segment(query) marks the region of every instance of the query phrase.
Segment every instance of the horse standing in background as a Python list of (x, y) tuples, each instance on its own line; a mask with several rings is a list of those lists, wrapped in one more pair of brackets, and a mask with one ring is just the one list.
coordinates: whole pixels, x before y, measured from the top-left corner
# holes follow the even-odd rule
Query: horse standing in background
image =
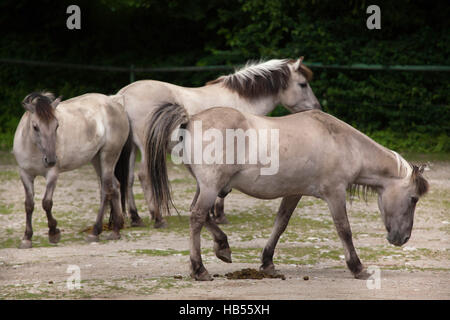
[(52, 214), (53, 196), (58, 176), (62, 172), (73, 170), (89, 162), (93, 164), (100, 181), (101, 189), (101, 201), (97, 219), (91, 234), (87, 237), (87, 241), (98, 241), (102, 229), (103, 217), (106, 204), (111, 203), (111, 213), (114, 218), (113, 231), (107, 239), (120, 239), (119, 229), (123, 226), (122, 207), (121, 209), (119, 182), (114, 172), (123, 174), (119, 177), (122, 185), (127, 187), (128, 173), (128, 154), (121, 155), (122, 150), (127, 141), (131, 142), (129, 135), (129, 121), (125, 112), (121, 96), (108, 96), (92, 93), (73, 98), (63, 102), (59, 98), (55, 100), (51, 93), (32, 93), (25, 97), (22, 104), (26, 111), (22, 117), (15, 133), (13, 152), (19, 166), (21, 180), (25, 189), (26, 229), (20, 248), (32, 248), (32, 215), (34, 208), (34, 178), (39, 175), (46, 177), (46, 190), (41, 204), (47, 215), (49, 231), (49, 241), (56, 244), (60, 239), (60, 231), (57, 227), (57, 223)]
[[(150, 80), (137, 81), (121, 89), (118, 93), (124, 96), (125, 109), (131, 121), (134, 145), (131, 151), (128, 194), (122, 194), (122, 198), (126, 196), (133, 227), (142, 225), (142, 221), (138, 214), (133, 194), (134, 170), (136, 155), (136, 148), (139, 148), (141, 155), (141, 162), (138, 176), (142, 186), (144, 194), (155, 228), (165, 227), (166, 223), (158, 210), (154, 207), (151, 197), (151, 183), (145, 165), (147, 157), (145, 151), (145, 136), (147, 121), (160, 106), (166, 103), (170, 103), (183, 105), (189, 115), (193, 115), (206, 109), (217, 106), (228, 106), (243, 111), (258, 115), (267, 115), (280, 103), (293, 113), (314, 109), (321, 109), (320, 105), (308, 82), (312, 79), (312, 71), (302, 64), (303, 56), (297, 60), (281, 59), (276, 59), (256, 64), (249, 63), (242, 69), (237, 71), (233, 74), (222, 76), (215, 80), (208, 82), (205, 86), (196, 88), (186, 88), (163, 82)], [(226, 223), (224, 212), (224, 199), (218, 197), (214, 207), (216, 223)]]
[[(328, 205), (339, 237), (343, 245), (346, 263), (355, 278), (366, 279), (369, 275), (364, 269), (353, 245), (351, 230), (346, 211), (346, 190), (362, 185), (364, 190), (373, 189), (378, 195), (378, 204), (387, 232), (387, 240), (392, 244), (399, 246), (407, 242), (411, 235), (416, 204), (421, 196), (428, 191), (428, 183), (422, 176), (423, 169), (410, 164), (395, 152), (385, 148), (354, 128), (330, 115), (317, 110), (312, 110), (277, 118), (257, 116), (229, 108), (212, 108), (190, 117), (186, 109), (178, 105), (161, 106), (161, 112), (166, 109), (172, 110), (169, 117), (158, 118), (158, 110), (149, 122), (146, 145), (148, 169), (152, 183), (152, 193), (156, 209), (167, 210), (171, 201), (170, 189), (167, 174), (166, 159), (169, 143), (166, 132), (171, 132), (181, 125), (185, 135), (179, 135), (185, 164), (197, 182), (197, 192), (191, 205), (190, 228), (190, 256), (192, 277), (198, 280), (212, 280), (202, 262), (200, 244), (200, 233), (203, 226), (213, 235), (215, 256), (226, 262), (231, 262), (231, 252), (226, 235), (210, 217), (208, 213), (218, 195), (229, 193), (233, 187), (248, 195), (262, 199), (282, 199), (271, 235), (263, 251), (260, 270), (269, 273), (274, 273), (273, 255), (276, 245), (298, 203), (303, 195), (316, 197), (324, 200)], [(214, 151), (220, 158), (213, 162), (192, 162), (187, 151), (209, 147), (211, 142), (203, 137), (191, 139), (195, 134), (196, 126), (215, 132), (215, 140), (226, 136), (227, 129), (253, 133), (259, 143), (267, 129), (278, 132), (279, 141), (271, 140), (270, 145), (278, 143), (278, 170), (270, 175), (262, 174), (262, 170), (268, 166), (264, 163), (248, 161), (253, 154), (250, 147), (240, 152), (246, 156), (244, 163), (226, 161), (231, 146), (222, 140)]]

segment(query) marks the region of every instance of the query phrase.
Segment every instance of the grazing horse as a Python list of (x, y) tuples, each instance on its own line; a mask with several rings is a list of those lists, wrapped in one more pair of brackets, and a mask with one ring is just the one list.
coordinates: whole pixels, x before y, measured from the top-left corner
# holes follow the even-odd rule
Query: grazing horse
[[(39, 175), (46, 177), (46, 190), (41, 204), (47, 215), (49, 231), (49, 241), (56, 244), (60, 239), (60, 231), (57, 227), (57, 222), (52, 215), (53, 195), (59, 173), (76, 169), (90, 161), (93, 165), (101, 183), (101, 201), (97, 219), (91, 234), (87, 237), (87, 241), (98, 241), (98, 237), (102, 230), (103, 215), (107, 204), (111, 203), (111, 213), (114, 217), (115, 224), (109, 239), (120, 239), (119, 229), (123, 226), (123, 221), (120, 197), (119, 182), (115, 176), (115, 172), (122, 172), (121, 182), (126, 186), (128, 178), (128, 155), (121, 156), (121, 152), (126, 142), (132, 142), (129, 136), (129, 121), (125, 112), (121, 96), (107, 96), (95, 93), (87, 94), (61, 102), (61, 98), (55, 99), (51, 93), (32, 93), (26, 96), (22, 103), (26, 111), (22, 117), (15, 133), (13, 151), (19, 167), (20, 175), (25, 191), (26, 229), (20, 248), (32, 248), (32, 215), (34, 208), (34, 178)], [(116, 168), (116, 164), (126, 169), (120, 170)], [(119, 155), (122, 160), (118, 164)]]
[(147, 164), (152, 182), (152, 192), (155, 196), (155, 207), (166, 211), (171, 200), (165, 160), (169, 142), (159, 126), (166, 125), (169, 132), (181, 125), (185, 133), (179, 136), (184, 151), (211, 145), (210, 139), (201, 138), (186, 139), (194, 134), (196, 126), (202, 128), (204, 132), (209, 129), (214, 130), (216, 142), (220, 136), (225, 137), (227, 130), (241, 130), (255, 136), (262, 142), (265, 130), (279, 134), (279, 139), (270, 140), (271, 146), (278, 144), (278, 154), (271, 154), (279, 157), (278, 170), (270, 175), (262, 173), (268, 164), (263, 162), (249, 163), (252, 154), (249, 146), (244, 163), (232, 164), (223, 160), (231, 147), (224, 142), (216, 144), (220, 147), (214, 151), (223, 157), (210, 164), (190, 162), (187, 167), (197, 181), (198, 191), (191, 206), (190, 229), (190, 256), (192, 275), (196, 280), (211, 280), (210, 276), (202, 263), (200, 247), (200, 231), (204, 225), (213, 235), (215, 255), (224, 262), (231, 262), (231, 253), (226, 235), (207, 214), (219, 194), (225, 194), (235, 188), (248, 195), (262, 199), (282, 198), (272, 233), (262, 253), (261, 270), (269, 273), (274, 272), (273, 256), (275, 247), (301, 197), (305, 195), (322, 199), (327, 203), (344, 250), (346, 263), (355, 278), (367, 278), (368, 274), (363, 267), (353, 245), (351, 230), (346, 211), (346, 190), (361, 186), (367, 192), (368, 188), (378, 193), (378, 204), (387, 232), (387, 240), (392, 244), (399, 246), (407, 242), (411, 235), (415, 208), (419, 197), (427, 192), (429, 183), (422, 177), (423, 168), (410, 164), (395, 152), (382, 146), (349, 125), (330, 115), (317, 110), (312, 110), (277, 118), (258, 116), (228, 108), (213, 108), (197, 114), (190, 118), (182, 106), (172, 105), (172, 119), (162, 122), (152, 118), (149, 122), (146, 148), (148, 153)]
[[(127, 199), (132, 225), (139, 226), (142, 222), (137, 212), (132, 189), (134, 181), (134, 169), (136, 154), (136, 147), (139, 148), (142, 158), (138, 176), (142, 186), (151, 217), (155, 220), (154, 228), (165, 227), (166, 223), (157, 209), (153, 207), (151, 197), (151, 185), (145, 166), (145, 136), (147, 120), (163, 103), (170, 103), (183, 105), (190, 116), (212, 107), (225, 105), (240, 110), (259, 115), (265, 115), (272, 111), (278, 104), (282, 104), (293, 113), (299, 112), (311, 109), (320, 109), (320, 105), (308, 83), (312, 77), (312, 71), (302, 64), (303, 56), (297, 60), (282, 59), (278, 60), (272, 60), (257, 64), (248, 64), (242, 69), (234, 73), (209, 82), (204, 87), (192, 88), (180, 87), (173, 84), (150, 80), (137, 81), (121, 89), (118, 93), (124, 96), (125, 108), (132, 126), (134, 146), (131, 152), (128, 194), (121, 194)], [(216, 203), (215, 210), (218, 223), (227, 223), (223, 213), (224, 199), (219, 197)]]

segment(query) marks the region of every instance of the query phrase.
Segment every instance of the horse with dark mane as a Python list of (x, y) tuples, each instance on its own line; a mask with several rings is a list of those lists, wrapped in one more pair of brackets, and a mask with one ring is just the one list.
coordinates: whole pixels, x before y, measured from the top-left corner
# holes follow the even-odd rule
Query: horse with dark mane
[[(147, 158), (145, 147), (147, 120), (158, 110), (158, 117), (170, 119), (170, 110), (161, 110), (160, 107), (166, 103), (178, 104), (183, 105), (189, 115), (193, 115), (209, 108), (225, 105), (243, 111), (258, 115), (265, 115), (271, 112), (278, 104), (282, 104), (293, 113), (314, 109), (320, 109), (320, 105), (309, 84), (312, 78), (312, 72), (302, 63), (303, 57), (296, 60), (284, 59), (275, 59), (258, 63), (249, 63), (243, 68), (230, 75), (222, 76), (215, 80), (209, 82), (204, 86), (196, 88), (187, 88), (163, 82), (151, 80), (137, 81), (121, 89), (118, 93), (124, 96), (125, 102), (125, 108), (131, 121), (134, 145), (131, 154), (128, 193), (121, 196), (127, 198), (130, 215), (134, 226), (142, 225), (142, 221), (138, 214), (133, 194), (134, 170), (137, 148), (141, 154), (141, 163), (138, 175), (151, 216), (155, 220), (154, 227), (158, 228), (166, 226), (166, 222), (162, 217), (158, 209), (154, 207), (151, 197), (151, 182), (144, 164)], [(219, 197), (215, 203), (216, 223), (226, 223), (226, 219), (223, 213), (224, 199)]]

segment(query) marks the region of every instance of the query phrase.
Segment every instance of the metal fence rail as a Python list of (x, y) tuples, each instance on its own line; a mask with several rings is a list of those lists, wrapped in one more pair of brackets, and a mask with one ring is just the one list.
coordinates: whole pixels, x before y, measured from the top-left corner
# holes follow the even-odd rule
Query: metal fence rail
[[(238, 66), (224, 65), (196, 66), (157, 67), (136, 67), (132, 64), (128, 67), (111, 66), (91, 65), (40, 61), (36, 61), (20, 59), (0, 58), (0, 63), (55, 67), (61, 68), (85, 70), (91, 70), (115, 72), (125, 72), (130, 74), (130, 82), (135, 82), (135, 73), (178, 72), (198, 72), (211, 71), (232, 70)], [(327, 65), (315, 62), (305, 62), (305, 65), (311, 68), (326, 69), (354, 70), (391, 71), (428, 72), (450, 72), (450, 66), (434, 65), (376, 65), (362, 64), (358, 63), (349, 65), (337, 65), (335, 64)]]

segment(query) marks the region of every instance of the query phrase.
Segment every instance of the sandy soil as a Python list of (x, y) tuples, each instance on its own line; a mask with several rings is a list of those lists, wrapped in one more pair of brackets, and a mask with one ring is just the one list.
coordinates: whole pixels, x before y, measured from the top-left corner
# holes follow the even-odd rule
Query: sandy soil
[[(24, 231), (25, 214), (23, 208), (24, 192), (14, 163), (9, 156), (2, 155), (0, 166), (0, 299), (253, 299), (450, 299), (450, 162), (430, 162), (431, 168), (426, 174), (431, 186), (431, 192), (418, 202), (412, 239), (402, 248), (394, 247), (385, 240), (385, 232), (374, 197), (369, 197), (368, 204), (356, 198), (348, 208), (356, 248), (364, 264), (379, 269), (380, 282), (353, 279), (343, 260), (343, 252), (325, 202), (305, 196), (300, 202), (286, 231), (276, 249), (274, 261), (279, 272), (285, 275), (287, 279), (227, 280), (224, 274), (245, 268), (258, 268), (260, 253), (270, 233), (276, 210), (281, 200), (267, 201), (255, 199), (234, 191), (227, 197), (225, 205), (230, 224), (221, 227), (228, 234), (233, 256), (233, 264), (227, 264), (218, 260), (212, 250), (212, 238), (205, 229), (202, 233), (202, 245), (204, 262), (210, 273), (215, 276), (213, 282), (196, 282), (189, 277), (188, 208), (195, 191), (195, 184), (183, 167), (172, 167), (170, 174), (175, 202), (181, 214), (168, 217), (169, 227), (161, 231), (151, 227), (141, 189), (137, 182), (135, 186), (138, 207), (147, 224), (147, 228), (127, 228), (122, 231), (122, 239), (89, 244), (84, 241), (85, 234), (81, 231), (94, 223), (98, 207), (98, 186), (93, 168), (86, 166), (60, 176), (54, 198), (54, 214), (63, 235), (59, 245), (51, 245), (47, 239), (47, 220), (40, 205), (46, 182), (41, 178), (36, 180), (36, 205), (33, 220), (34, 233), (32, 249), (21, 250), (17, 248)], [(80, 287), (76, 287), (76, 272), (70, 270), (79, 270)], [(108, 232), (103, 232), (102, 239), (106, 238)]]

